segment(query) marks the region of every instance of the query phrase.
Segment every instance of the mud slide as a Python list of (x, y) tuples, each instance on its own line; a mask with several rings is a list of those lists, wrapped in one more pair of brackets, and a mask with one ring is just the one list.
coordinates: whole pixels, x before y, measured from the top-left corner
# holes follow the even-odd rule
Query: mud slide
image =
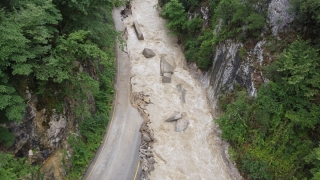
[[(146, 108), (151, 122), (149, 126), (154, 130), (154, 142), (152, 143), (155, 161), (155, 170), (150, 173), (149, 178), (153, 180), (167, 180), (190, 179), (219, 180), (234, 179), (234, 176), (226, 162), (222, 154), (221, 141), (213, 132), (215, 127), (205, 93), (198, 80), (193, 78), (190, 74), (185, 63), (185, 58), (177, 42), (177, 38), (169, 34), (165, 26), (167, 22), (161, 18), (156, 8), (158, 0), (131, 0), (132, 10), (132, 16), (127, 17), (124, 22), (127, 26), (127, 47), (130, 61), (132, 65), (131, 74), (132, 74), (131, 83), (132, 93), (143, 93), (148, 96), (151, 102)], [(174, 67), (174, 71), (171, 77), (171, 83), (162, 83), (162, 78), (160, 74), (160, 62), (162, 56)], [(181, 112), (184, 114), (183, 118), (188, 120), (188, 126), (186, 130), (181, 132), (176, 132), (176, 122), (167, 122), (164, 120), (171, 116), (175, 112)], [(133, 25), (134, 20), (139, 25), (140, 29), (143, 34), (144, 40), (139, 40), (136, 35)], [(145, 58), (142, 52), (144, 48), (148, 48), (154, 51), (156, 56), (150, 58)]]

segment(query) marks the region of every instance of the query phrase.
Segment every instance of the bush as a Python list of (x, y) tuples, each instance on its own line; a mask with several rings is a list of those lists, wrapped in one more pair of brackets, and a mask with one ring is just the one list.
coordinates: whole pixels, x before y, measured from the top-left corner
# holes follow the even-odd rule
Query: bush
[(0, 152), (0, 160), (1, 158), (0, 169), (1, 179), (4, 180), (10, 180), (29, 179), (35, 179), (40, 177), (40, 174), (38, 173), (39, 169), (39, 166), (32, 166), (28, 161), (27, 163), (25, 158), (15, 158), (13, 155)]
[(187, 20), (187, 15), (183, 6), (178, 0), (170, 0), (164, 7), (161, 13), (161, 14), (163, 18), (168, 20), (168, 22), (166, 26), (169, 29), (175, 34), (178, 34), (186, 27), (184, 26)]
[(15, 138), (13, 134), (8, 131), (8, 129), (0, 126), (0, 143), (2, 143), (5, 147), (9, 147), (13, 145), (15, 140)]
[(89, 164), (93, 158), (95, 154), (103, 139), (103, 136), (105, 132), (108, 120), (107, 116), (103, 113), (87, 119), (79, 124), (79, 128), (81, 136), (79, 137), (74, 136), (70, 136), (69, 141), (70, 145), (74, 147), (74, 154), (71, 161), (72, 163), (72, 171), (68, 175), (68, 179), (78, 179), (82, 177), (88, 167)]

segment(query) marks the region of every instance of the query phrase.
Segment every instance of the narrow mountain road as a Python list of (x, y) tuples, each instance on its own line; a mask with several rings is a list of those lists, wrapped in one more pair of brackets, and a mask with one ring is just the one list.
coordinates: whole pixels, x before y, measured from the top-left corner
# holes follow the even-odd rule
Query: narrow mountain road
[[(129, 99), (130, 97), (130, 79), (132, 75), (130, 74), (131, 64), (126, 53), (121, 51), (117, 46), (117, 80), (115, 86), (116, 92), (114, 110), (105, 135), (103, 142), (97, 152), (95, 157), (82, 180), (132, 180), (139, 177), (138, 167), (139, 159), (139, 148), (141, 139), (141, 135), (139, 129), (143, 121), (137, 110), (132, 107)], [(113, 16), (115, 23), (116, 31), (123, 31), (125, 27), (121, 19), (120, 12), (121, 8), (115, 8), (113, 11)]]

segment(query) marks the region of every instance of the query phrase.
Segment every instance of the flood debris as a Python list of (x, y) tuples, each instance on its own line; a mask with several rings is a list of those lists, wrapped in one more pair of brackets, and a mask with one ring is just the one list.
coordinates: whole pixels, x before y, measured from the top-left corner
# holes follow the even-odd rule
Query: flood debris
[(152, 50), (148, 48), (144, 48), (144, 49), (142, 53), (146, 58), (150, 58), (155, 56), (156, 55)]
[(141, 144), (139, 150), (139, 155), (141, 164), (142, 172), (140, 178), (142, 180), (151, 180), (148, 176), (150, 172), (154, 170), (154, 163), (156, 162), (152, 151), (152, 146), (149, 144), (154, 141), (154, 132), (149, 126), (150, 123), (148, 111), (146, 110), (146, 106), (151, 103), (151, 101), (149, 97), (142, 92), (136, 93), (138, 92), (135, 92), (131, 94), (131, 103), (138, 111), (142, 117), (143, 117), (144, 121), (141, 126), (139, 131), (141, 132)]
[(144, 37), (142, 31), (140, 30), (140, 26), (138, 22), (135, 20), (134, 19), (133, 24), (135, 31), (136, 34), (138, 39), (140, 40), (144, 40)]
[(126, 7), (122, 10), (120, 12), (121, 18), (122, 16), (121, 20), (124, 21), (122, 20), (130, 15), (132, 15), (132, 12), (131, 7), (132, 7), (130, 3), (130, 0), (126, 5)]

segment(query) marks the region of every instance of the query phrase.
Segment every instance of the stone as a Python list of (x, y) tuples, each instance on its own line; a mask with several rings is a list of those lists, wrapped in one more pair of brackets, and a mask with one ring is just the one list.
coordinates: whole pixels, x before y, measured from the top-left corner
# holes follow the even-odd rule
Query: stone
[(151, 157), (148, 159), (149, 163), (154, 164), (155, 163), (155, 159), (152, 157)]
[(146, 58), (150, 58), (155, 56), (156, 55), (151, 49), (145, 48), (144, 49), (142, 53)]
[(143, 133), (142, 135), (142, 139), (145, 141), (149, 142), (153, 140), (151, 138), (147, 133)]
[(168, 122), (175, 121), (182, 118), (182, 113), (180, 112), (174, 112), (176, 113), (172, 113), (174, 114), (170, 116), (166, 121)]
[(173, 74), (174, 69), (173, 66), (166, 61), (164, 56), (161, 56), (160, 65), (160, 72), (163, 77), (164, 73), (169, 73)]
[(155, 156), (151, 153), (146, 153), (144, 154), (148, 157), (152, 157)]
[(179, 84), (178, 83), (177, 88), (181, 95), (180, 94), (180, 99), (182, 103), (185, 103), (185, 100), (186, 90), (182, 88), (181, 84)]
[(29, 150), (28, 153), (29, 156), (33, 156), (33, 151), (31, 150)]
[(149, 172), (150, 170), (150, 172), (155, 170), (154, 166), (152, 165), (150, 168)]
[(189, 120), (185, 119), (181, 119), (177, 120), (177, 121), (175, 129), (176, 132), (184, 132), (187, 128), (189, 124)]
[(134, 28), (138, 39), (140, 40), (144, 40), (144, 37), (140, 29), (140, 27), (137, 21), (135, 20), (134, 19), (133, 24)]
[(150, 99), (147, 97), (143, 97), (143, 101), (147, 103), (148, 105), (150, 103)]
[(162, 77), (162, 83), (171, 83), (171, 73), (164, 73)]

